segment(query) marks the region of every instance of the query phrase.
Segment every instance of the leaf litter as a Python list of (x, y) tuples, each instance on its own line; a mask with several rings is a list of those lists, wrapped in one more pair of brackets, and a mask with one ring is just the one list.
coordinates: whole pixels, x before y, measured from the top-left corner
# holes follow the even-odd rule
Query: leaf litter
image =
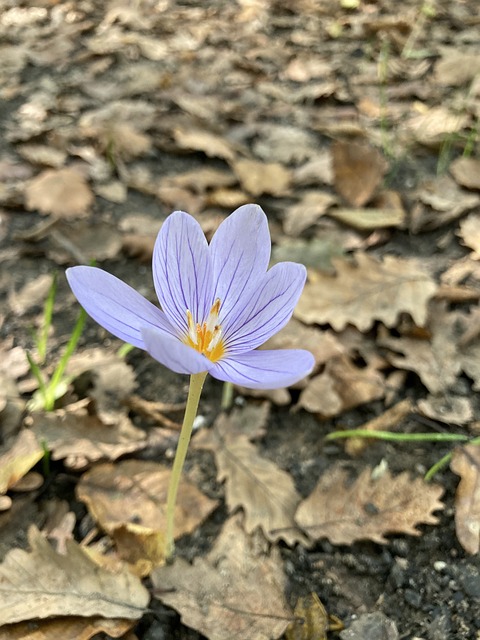
[[(476, 313), (480, 288), (478, 225), (478, 79), (475, 49), (478, 38), (474, 4), (419, 7), (410, 1), (402, 10), (387, 0), (376, 4), (256, 3), (198, 6), (169, 0), (159, 4), (38, 3), (27, 7), (0, 6), (0, 32), (4, 37), (0, 66), (5, 137), (0, 152), (0, 286), (7, 305), (0, 315), (2, 367), (0, 406), (5, 511), (0, 515), (1, 555), (31, 565), (47, 579), (56, 565), (63, 566), (73, 586), (89, 561), (84, 551), (133, 580), (145, 598), (137, 576), (152, 576), (158, 598), (179, 611), (185, 624), (209, 637), (281, 637), (302, 605), (301, 596), (312, 591), (342, 615), (355, 639), (373, 634), (367, 592), (382, 587), (380, 605), (406, 635), (434, 638), (437, 601), (445, 602), (443, 637), (470, 638), (480, 613), (467, 581), (480, 579), (471, 563), (459, 581), (469, 613), (456, 607), (451, 590), (421, 573), (419, 524), (429, 557), (442, 561), (453, 576), (469, 555), (478, 554), (478, 444), (455, 450), (449, 471), (438, 475), (448, 509), (441, 515), (440, 485), (422, 482), (421, 474), (451, 450), (379, 442), (357, 437), (340, 445), (322, 442), (327, 431), (354, 425), (373, 431), (415, 432), (421, 419), (434, 430), (477, 436), (480, 375), (480, 326)], [(189, 532), (182, 550), (193, 564), (179, 558), (171, 568), (162, 565), (161, 512), (171, 450), (176, 443), (178, 415), (167, 409), (184, 401), (183, 380), (147, 368), (135, 352), (126, 363), (103, 348), (94, 354), (86, 346), (110, 339), (90, 328), (71, 366), (69, 387), (53, 413), (28, 415), (26, 400), (35, 387), (23, 363), (52, 266), (109, 261), (142, 284), (154, 237), (167, 213), (181, 207), (194, 214), (209, 238), (229, 209), (256, 199), (269, 213), (276, 260), (304, 261), (309, 270), (308, 284), (292, 321), (268, 346), (272, 348), (308, 348), (315, 356), (316, 370), (293, 389), (251, 394), (237, 389), (239, 406), (230, 414), (218, 414), (218, 389), (208, 389), (203, 428), (194, 436), (189, 492), (176, 526)], [(120, 620), (108, 603), (108, 588), (94, 584), (104, 618), (52, 605), (52, 619), (24, 604), (26, 619), (0, 628), (0, 638), (89, 638), (100, 632), (126, 638), (146, 606)], [(47, 527), (43, 511), (66, 477), (85, 502), (88, 514), (72, 523), (60, 508), (57, 534), (68, 554), (63, 561), (33, 533), (30, 556), (19, 550), (30, 524)], [(406, 577), (383, 568), (379, 587), (373, 566), (358, 568), (365, 538), (390, 546)], [(192, 634), (177, 622), (152, 622), (146, 614), (135, 632), (139, 640), (148, 624), (152, 634)], [(71, 330), (70, 299), (64, 292), (55, 310), (63, 319), (62, 331), (51, 331), (54, 346)], [(393, 469), (374, 481), (369, 471), (386, 456)], [(153, 496), (130, 484), (134, 478), (153, 485)], [(395, 625), (384, 613), (377, 627), (392, 633)], [(456, 544), (447, 516), (455, 505)], [(86, 510), (70, 492), (69, 500), (80, 514)], [(412, 589), (423, 599), (420, 609), (413, 604)], [(45, 489), (38, 493), (39, 475), (46, 475)], [(329, 571), (317, 574), (317, 558)], [(410, 545), (408, 554), (397, 553), (401, 544)], [(35, 596), (46, 597), (39, 582)]]

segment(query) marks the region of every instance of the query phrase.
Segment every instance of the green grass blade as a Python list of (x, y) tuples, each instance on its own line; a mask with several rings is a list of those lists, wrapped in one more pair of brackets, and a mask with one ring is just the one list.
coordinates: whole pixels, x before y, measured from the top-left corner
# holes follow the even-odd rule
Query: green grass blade
[(37, 335), (36, 342), (37, 349), (40, 362), (44, 364), (47, 350), (48, 333), (52, 323), (53, 311), (57, 288), (57, 274), (55, 273), (52, 278), (52, 281), (44, 307), (43, 314), (42, 323)]

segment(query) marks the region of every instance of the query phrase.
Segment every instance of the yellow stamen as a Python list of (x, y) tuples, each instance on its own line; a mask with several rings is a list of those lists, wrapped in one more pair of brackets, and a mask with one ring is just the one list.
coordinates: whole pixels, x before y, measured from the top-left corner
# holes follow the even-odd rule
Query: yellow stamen
[(221, 326), (219, 323), (219, 314), (221, 303), (220, 299), (216, 299), (211, 309), (207, 320), (202, 323), (195, 323), (191, 312), (187, 309), (187, 314), (188, 332), (184, 339), (185, 343), (204, 355), (213, 362), (215, 362), (222, 358), (225, 352), (225, 348), (222, 336)]

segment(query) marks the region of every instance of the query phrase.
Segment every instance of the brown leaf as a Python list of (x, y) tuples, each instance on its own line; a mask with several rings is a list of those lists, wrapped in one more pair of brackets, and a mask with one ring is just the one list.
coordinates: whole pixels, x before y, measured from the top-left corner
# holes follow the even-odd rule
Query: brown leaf
[(106, 425), (93, 415), (89, 415), (85, 410), (69, 411), (61, 411), (55, 412), (33, 414), (30, 419), (32, 430), (39, 441), (45, 440), (54, 460), (65, 459), (68, 467), (79, 469), (84, 468), (88, 463), (103, 460), (114, 460), (123, 455), (141, 450), (146, 446), (147, 442), (145, 432), (135, 427), (126, 416), (114, 425)]
[(48, 166), (58, 169), (64, 165), (67, 156), (66, 152), (47, 145), (32, 144), (18, 145), (16, 149), (20, 156), (29, 161), (35, 164)]
[(67, 541), (67, 555), (63, 556), (56, 553), (35, 527), (31, 527), (29, 534), (30, 552), (14, 549), (8, 553), (0, 567), (0, 586), (2, 593), (2, 607), (0, 611), (0, 625), (40, 618), (44, 619), (53, 616), (76, 616), (89, 617), (98, 615), (107, 618), (139, 619), (142, 615), (149, 601), (149, 594), (138, 579), (125, 569), (112, 573), (101, 568), (93, 562), (82, 548), (72, 541)]
[(464, 549), (471, 554), (477, 554), (480, 550), (480, 449), (478, 445), (471, 444), (457, 449), (454, 451), (450, 466), (453, 472), (461, 477), (455, 496), (455, 523), (457, 538)]
[(233, 146), (227, 140), (220, 136), (205, 130), (195, 129), (185, 130), (177, 127), (174, 131), (175, 140), (180, 148), (195, 151), (202, 151), (209, 157), (214, 157), (221, 158), (228, 161), (233, 161), (236, 155)]
[(469, 116), (464, 113), (460, 114), (454, 113), (444, 106), (436, 106), (428, 109), (427, 106), (422, 113), (412, 116), (405, 124), (406, 129), (411, 133), (416, 140), (422, 144), (435, 147), (439, 145), (451, 134), (457, 133), (463, 129), (469, 123)]
[(37, 306), (43, 306), (47, 297), (50, 288), (52, 284), (52, 276), (48, 274), (43, 274), (26, 283), (19, 292), (12, 291), (9, 295), (8, 300), (10, 309), (16, 314), (21, 316), (30, 311)]
[(37, 440), (34, 433), (29, 429), (23, 429), (19, 434), (14, 443), (0, 455), (0, 494), (4, 494), (7, 490), (13, 486), (25, 475), (31, 470), (44, 455), (44, 451)]
[(465, 84), (469, 82), (480, 72), (480, 68), (477, 50), (464, 50), (464, 47), (460, 50), (456, 47), (443, 48), (442, 56), (435, 66), (435, 82), (442, 86), (453, 86), (457, 87)]
[(204, 558), (196, 558), (192, 565), (179, 557), (174, 564), (156, 569), (152, 575), (153, 584), (158, 590), (157, 599), (179, 611), (183, 623), (195, 629), (212, 640), (231, 640), (237, 638), (244, 640), (274, 640), (282, 635), (291, 619), (291, 613), (284, 595), (286, 582), (278, 549), (273, 548), (269, 551), (261, 551), (258, 542), (245, 534), (237, 518), (231, 518), (226, 523), (211, 552)]
[(472, 250), (471, 258), (478, 260), (480, 260), (480, 217), (478, 213), (472, 213), (461, 221), (458, 233), (462, 240), (464, 245), (468, 247)]
[(418, 409), (421, 414), (433, 420), (449, 425), (455, 425), (464, 426), (472, 422), (474, 418), (474, 413), (471, 398), (459, 396), (448, 392), (436, 396), (430, 395), (418, 401)]
[(120, 638), (133, 627), (134, 622), (127, 620), (95, 618), (68, 617), (51, 620), (30, 622), (24, 622), (5, 626), (3, 630), (0, 629), (0, 640), (60, 640), (89, 640), (95, 637), (100, 637), (99, 634), (104, 633), (110, 638)]
[[(164, 533), (166, 528), (165, 506), (171, 470), (165, 466), (152, 462), (133, 460), (126, 460), (115, 465), (109, 464), (99, 464), (83, 475), (77, 486), (77, 497), (86, 503), (93, 517), (105, 531), (115, 539), (122, 557), (133, 562), (151, 563), (157, 565), (163, 562), (165, 549)], [(216, 501), (209, 499), (187, 480), (181, 479), (175, 511), (175, 537), (190, 533), (210, 514), (217, 505)]]
[(288, 628), (285, 635), (286, 640), (327, 640), (327, 633), (329, 626), (328, 616), (324, 606), (315, 592), (305, 597), (300, 597), (297, 602), (294, 611), (295, 620)]
[(263, 163), (255, 160), (245, 159), (241, 159), (232, 163), (232, 167), (240, 182), (243, 188), (253, 196), (258, 196), (262, 194), (268, 194), (278, 196), (285, 195), (289, 188), (291, 179), (291, 174), (289, 170), (279, 163)]
[(299, 525), (307, 531), (312, 540), (318, 540), (326, 537), (334, 544), (350, 544), (358, 540), (368, 539), (381, 544), (389, 542), (384, 536), (390, 533), (401, 533), (419, 536), (420, 532), (415, 526), (419, 524), (436, 524), (439, 520), (431, 513), (444, 507), (440, 500), (444, 490), (441, 486), (427, 483), (421, 478), (412, 479), (407, 471), (393, 478), (388, 471), (379, 478), (371, 479), (372, 468), (366, 468), (353, 484), (347, 485), (348, 472), (338, 465), (323, 475), (310, 496), (300, 504), (295, 518)]
[(424, 326), (427, 316), (427, 302), (434, 294), (437, 288), (434, 282), (419, 266), (416, 260), (405, 260), (388, 255), (380, 262), (366, 254), (355, 253), (356, 264), (347, 261), (333, 260), (338, 274), (334, 276), (317, 273), (314, 281), (307, 283), (294, 315), (307, 324), (323, 324), (328, 323), (337, 331), (341, 331), (349, 322), (362, 331), (370, 329), (375, 320), (380, 320), (388, 327), (394, 326), (400, 313), (408, 311), (418, 326)]
[(36, 209), (45, 214), (51, 214), (56, 217), (70, 219), (86, 217), (94, 200), (93, 194), (81, 173), (70, 168), (55, 170), (46, 170), (30, 181), (25, 190), (26, 206), (30, 211)]
[(356, 366), (347, 355), (341, 355), (328, 361), (322, 374), (310, 380), (300, 396), (298, 405), (311, 412), (317, 413), (325, 417), (331, 417), (347, 410), (383, 397), (385, 390), (385, 384), (383, 378), (377, 370), (371, 366), (361, 368)]
[(342, 208), (333, 208), (328, 211), (329, 216), (347, 225), (363, 231), (392, 227), (399, 227), (404, 223), (405, 217), (405, 210), (400, 207), (395, 209), (391, 208), (356, 208), (352, 209)]
[(283, 223), (283, 227), (286, 234), (292, 236), (298, 236), (306, 229), (314, 224), (330, 207), (336, 201), (335, 197), (326, 192), (316, 191), (308, 191), (299, 202), (287, 208)]
[(357, 207), (361, 207), (371, 199), (380, 183), (386, 170), (386, 163), (379, 151), (367, 143), (359, 142), (342, 142), (338, 141), (332, 147), (332, 151), (335, 189), (350, 205)]
[(269, 460), (260, 456), (255, 446), (249, 442), (249, 437), (236, 430), (234, 426), (241, 418), (241, 412), (234, 411), (231, 417), (223, 414), (217, 419), (209, 438), (196, 443), (213, 451), (218, 469), (218, 481), (225, 481), (226, 502), (230, 512), (242, 507), (245, 512), (245, 529), (249, 534), (259, 526), (269, 541), (282, 539), (289, 544), (305, 539), (294, 525), (293, 517), (301, 496), (296, 491), (292, 477)]
[(449, 169), (458, 184), (467, 188), (480, 190), (480, 159), (476, 158), (461, 156), (452, 162)]

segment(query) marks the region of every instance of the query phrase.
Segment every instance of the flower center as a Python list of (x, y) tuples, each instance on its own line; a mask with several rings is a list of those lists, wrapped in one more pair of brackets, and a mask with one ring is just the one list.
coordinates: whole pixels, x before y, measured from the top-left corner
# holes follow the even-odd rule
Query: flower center
[(202, 323), (195, 323), (191, 312), (187, 309), (188, 332), (184, 340), (186, 344), (204, 355), (213, 362), (215, 362), (222, 358), (225, 352), (225, 347), (223, 342), (221, 325), (219, 323), (219, 312), (221, 303), (220, 299), (217, 298), (211, 309), (207, 320)]

